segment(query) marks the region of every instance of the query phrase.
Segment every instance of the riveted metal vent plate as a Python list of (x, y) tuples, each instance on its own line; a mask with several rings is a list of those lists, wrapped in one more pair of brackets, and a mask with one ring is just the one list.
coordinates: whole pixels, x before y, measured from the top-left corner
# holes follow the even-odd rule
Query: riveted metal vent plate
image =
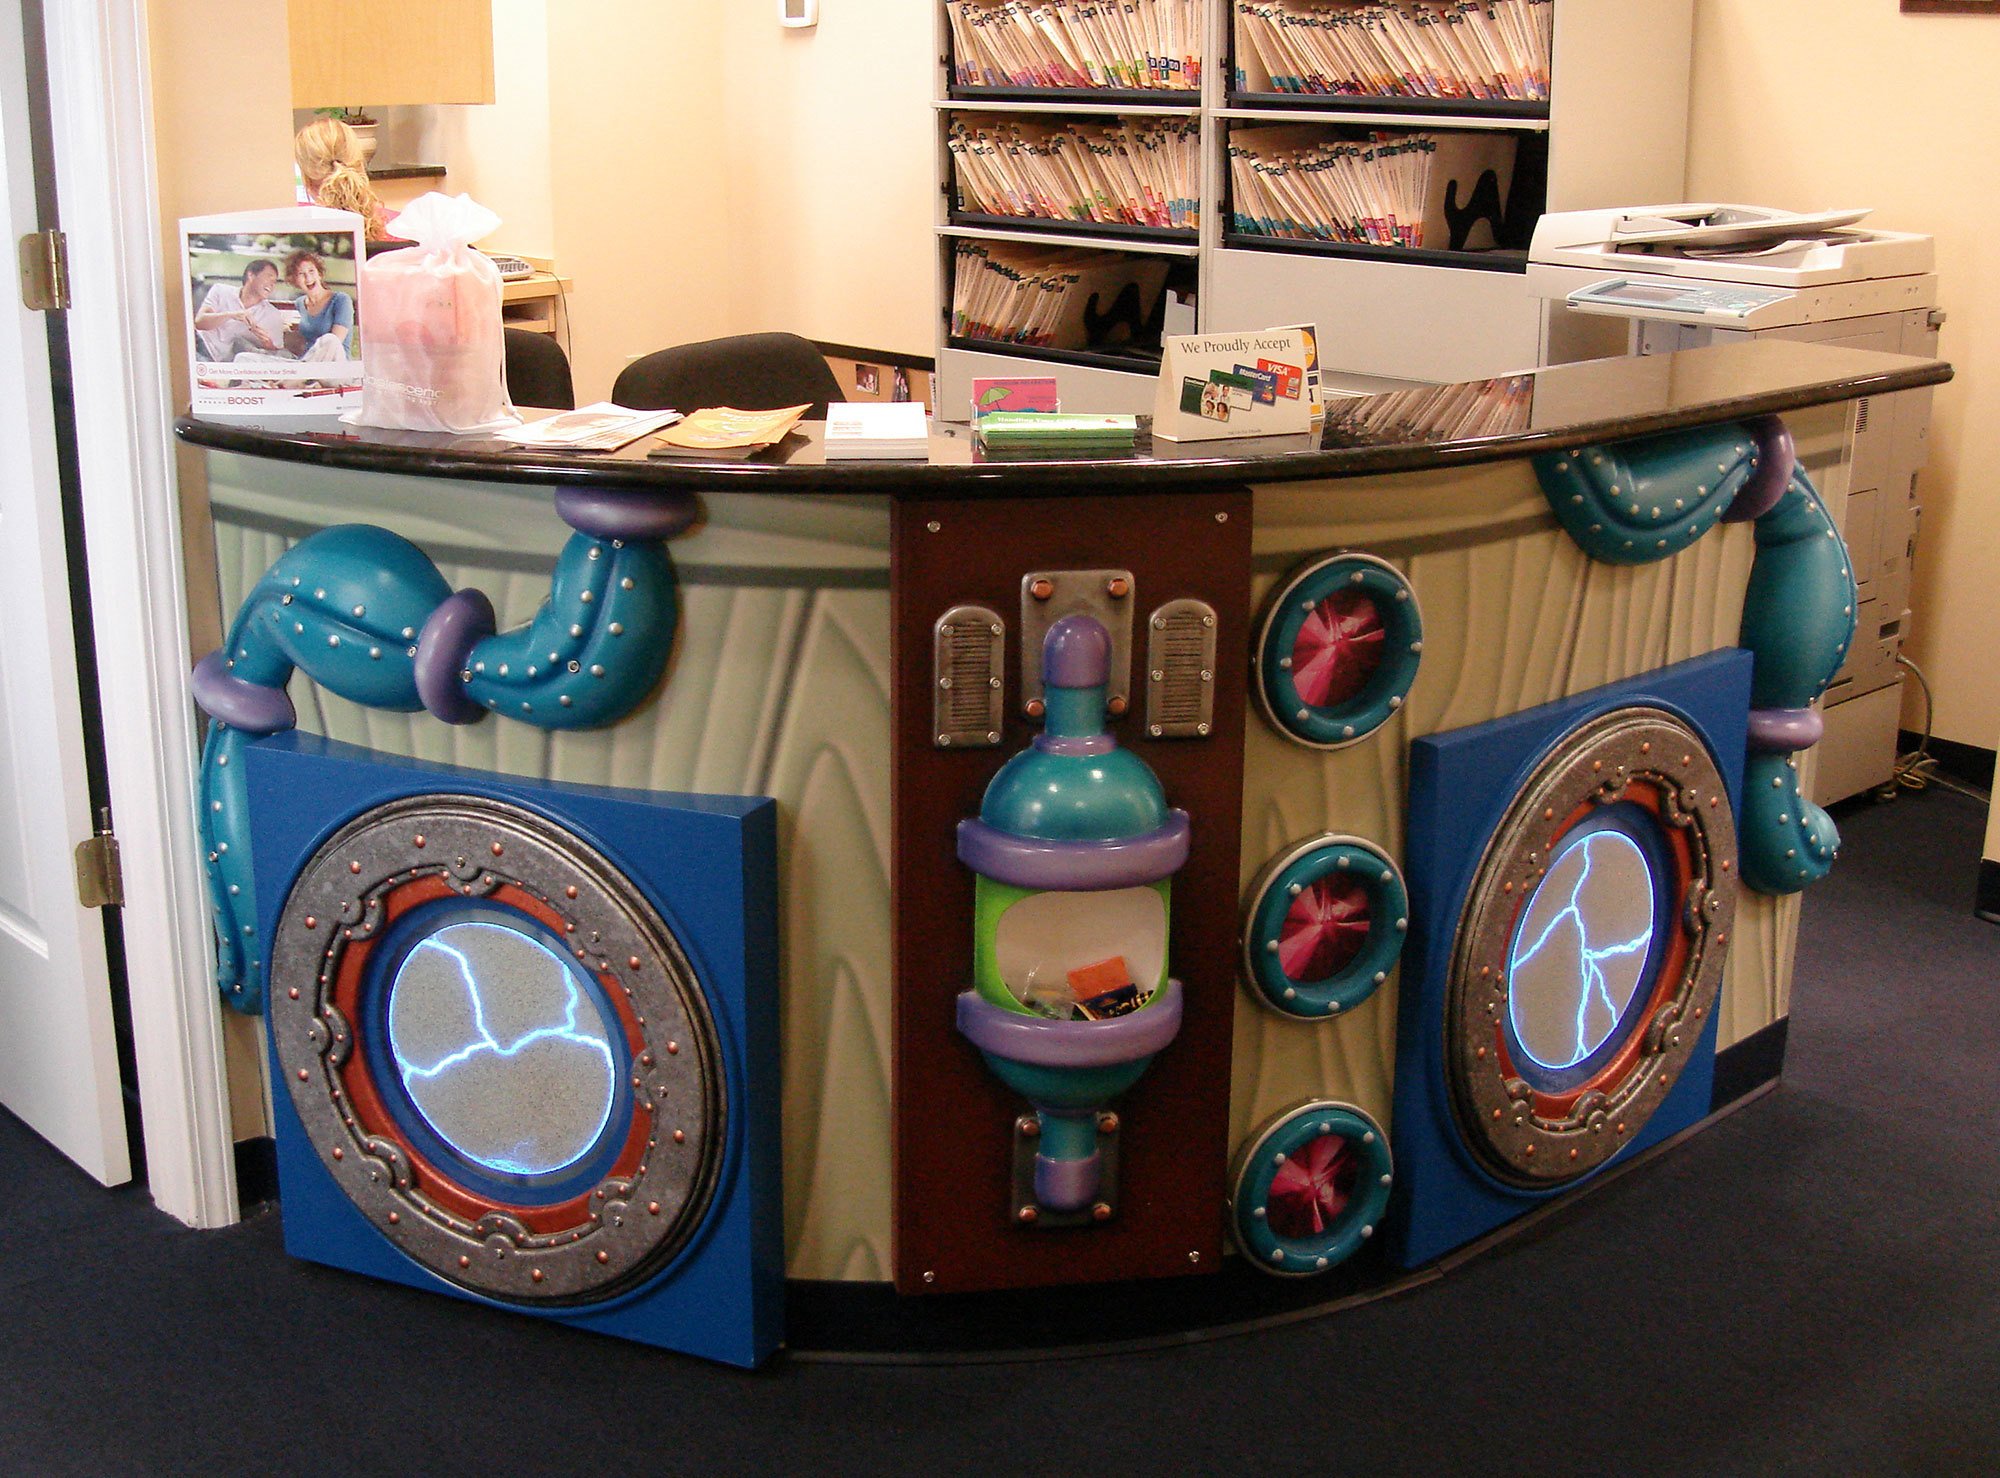
[(999, 744), (1004, 690), (1004, 624), (999, 614), (986, 606), (968, 604), (951, 607), (934, 623), (933, 736), (938, 747), (983, 747)]
[(1106, 696), (1107, 711), (1114, 716), (1125, 714), (1130, 698), (1133, 645), (1133, 610), (1137, 597), (1133, 573), (1124, 569), (1034, 570), (1022, 577), (1022, 700), (1025, 712), (1037, 717), (1044, 698), (1042, 651), (1045, 635), (1058, 619), (1074, 614), (1090, 615), (1102, 623), (1110, 637), (1112, 648)]
[(1217, 617), (1213, 607), (1196, 599), (1177, 599), (1155, 609), (1148, 622), (1146, 723), (1150, 737), (1201, 738), (1211, 734), (1214, 706)]

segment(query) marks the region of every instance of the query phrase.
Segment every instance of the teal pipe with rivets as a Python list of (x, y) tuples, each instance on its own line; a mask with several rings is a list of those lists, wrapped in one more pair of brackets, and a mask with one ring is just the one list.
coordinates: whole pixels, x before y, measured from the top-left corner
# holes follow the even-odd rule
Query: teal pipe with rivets
[(1539, 455), (1533, 465), (1552, 510), (1569, 535), (1592, 559), (1615, 564), (1648, 564), (1689, 546), (1718, 521), (1754, 520), (1755, 556), (1744, 599), (1739, 644), (1753, 653), (1751, 740), (1738, 825), (1743, 883), (1769, 895), (1796, 892), (1827, 874), (1838, 850), (1838, 829), (1824, 810), (1803, 797), (1792, 754), (1818, 740), (1822, 725), (1810, 707), (1839, 670), (1853, 638), (1858, 598), (1849, 554), (1815, 487), (1798, 465), (1789, 435), (1775, 417)]
[(529, 623), (510, 632), (494, 633), (490, 601), (474, 590), (455, 593), (422, 549), (390, 531), (367, 525), (343, 525), (317, 532), (283, 555), (256, 584), (233, 620), (225, 646), (196, 666), (195, 697), (213, 721), (204, 751), (199, 800), (222, 999), (240, 1011), (260, 1012), (264, 1000), (241, 751), (250, 738), (294, 727), (297, 718), (285, 690), (296, 669), (339, 696), (372, 708), (411, 713), (426, 708), (448, 722), (470, 722), (489, 710), (546, 729), (595, 727), (615, 722), (643, 700), (665, 670), (678, 618), (677, 580), (661, 538), (621, 539), (577, 531), (559, 554), (549, 596)]

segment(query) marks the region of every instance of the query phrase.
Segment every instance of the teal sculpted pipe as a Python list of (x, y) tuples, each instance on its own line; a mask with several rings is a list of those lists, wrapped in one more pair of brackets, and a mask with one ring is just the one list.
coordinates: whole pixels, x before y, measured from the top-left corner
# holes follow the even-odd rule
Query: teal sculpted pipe
[(1796, 892), (1827, 874), (1838, 850), (1838, 831), (1829, 815), (1802, 795), (1792, 754), (1818, 741), (1824, 726), (1811, 706), (1843, 663), (1854, 633), (1857, 595), (1848, 552), (1812, 483), (1798, 466), (1791, 437), (1776, 417), (1546, 454), (1534, 458), (1535, 471), (1560, 523), (1587, 555), (1607, 563), (1640, 565), (1687, 548), (1717, 522), (1754, 520), (1755, 557), (1745, 597), (1739, 643), (1753, 653), (1752, 711), (1739, 832), (1742, 878), (1747, 885), (1770, 895)]
[(354, 703), (394, 711), (428, 710), (442, 721), (467, 724), (493, 711), (545, 729), (597, 727), (617, 721), (650, 693), (665, 667), (678, 619), (677, 581), (664, 542), (693, 521), (695, 502), (681, 493), (616, 494), (564, 488), (556, 497), (557, 510), (576, 530), (559, 555), (549, 595), (529, 624), (496, 635), (492, 603), (476, 589), (455, 592), (423, 551), (397, 534), (369, 525), (340, 525), (308, 536), (274, 563), (240, 606), (223, 647), (196, 664), (195, 699), (213, 721), (204, 750), (199, 802), (223, 1001), (252, 1014), (263, 1007), (263, 972), (256, 930), (247, 796), (241, 753), (249, 738), (293, 728), (297, 717), (285, 690), (296, 669)]

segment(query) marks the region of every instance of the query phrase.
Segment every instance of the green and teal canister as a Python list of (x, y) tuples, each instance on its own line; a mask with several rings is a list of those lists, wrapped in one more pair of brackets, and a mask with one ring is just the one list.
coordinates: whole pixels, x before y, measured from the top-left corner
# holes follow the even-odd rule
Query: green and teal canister
[(1172, 877), (1188, 860), (1190, 829), (1186, 813), (1168, 806), (1159, 781), (1145, 761), (1118, 746), (1105, 724), (1111, 642), (1101, 622), (1080, 613), (1054, 622), (1044, 640), (1045, 731), (994, 776), (978, 815), (958, 827), (958, 858), (975, 871), (974, 989), (958, 996), (958, 1026), (980, 1051), (991, 1070), (1034, 1105), (1040, 1126), (1034, 1177), (1035, 1201), (1046, 1210), (1069, 1214), (1093, 1206), (1101, 1183), (1097, 1113), (1142, 1076), (1154, 1055), (1178, 1034), (1181, 990), (1169, 974), (1168, 943)]

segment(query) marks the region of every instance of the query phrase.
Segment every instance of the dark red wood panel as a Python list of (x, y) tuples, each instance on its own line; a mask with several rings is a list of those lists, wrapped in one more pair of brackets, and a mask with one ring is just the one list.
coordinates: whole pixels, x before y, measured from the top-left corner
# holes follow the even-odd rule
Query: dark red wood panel
[[(892, 540), (893, 784), (895, 976), (895, 1279), (903, 1292), (965, 1291), (1210, 1272), (1219, 1266), (1223, 1239), (1250, 609), (1250, 497), (1245, 489), (1191, 494), (896, 502)], [(1169, 967), (1186, 991), (1183, 1030), (1121, 1103), (1119, 1213), (1106, 1224), (1060, 1229), (1023, 1228), (1010, 1219), (1013, 1122), (1028, 1106), (994, 1078), (955, 1027), (954, 999), (971, 981), (973, 874), (955, 858), (955, 826), (976, 812), (990, 777), (1040, 730), (1020, 712), (1020, 578), (1032, 570), (1126, 568), (1135, 576), (1133, 706), (1112, 730), (1159, 774), (1170, 803), (1190, 813), (1193, 849), (1173, 888)], [(932, 625), (950, 606), (985, 603), (1006, 617), (1007, 714), (1002, 745), (979, 750), (938, 749), (932, 737)], [(1145, 619), (1155, 607), (1180, 596), (1205, 600), (1219, 613), (1214, 730), (1205, 740), (1149, 740), (1144, 733)]]

